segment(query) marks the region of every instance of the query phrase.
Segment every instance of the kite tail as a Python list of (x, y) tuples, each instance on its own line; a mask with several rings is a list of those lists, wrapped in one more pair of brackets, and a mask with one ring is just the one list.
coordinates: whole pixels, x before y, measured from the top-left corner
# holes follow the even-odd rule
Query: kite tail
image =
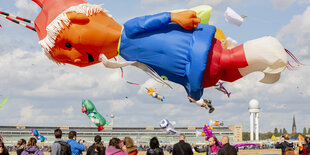
[[(305, 65), (301, 63), (289, 50), (285, 49), (286, 53), (293, 59), (295, 63), (297, 63), (298, 66), (302, 66)], [(297, 68), (298, 67), (294, 66), (289, 62), (288, 61), (287, 68), (290, 70), (296, 70)]]
[(227, 94), (228, 98), (230, 97), (231, 92)]
[(256, 146), (260, 147), (260, 145), (259, 144), (249, 143), (243, 143), (239, 144), (231, 145), (234, 147), (239, 147), (248, 146), (253, 145), (251, 146)]

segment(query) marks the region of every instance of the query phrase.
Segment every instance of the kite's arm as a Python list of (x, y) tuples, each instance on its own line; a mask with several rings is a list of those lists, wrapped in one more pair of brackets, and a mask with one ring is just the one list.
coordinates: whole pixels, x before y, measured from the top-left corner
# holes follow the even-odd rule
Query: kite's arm
[(146, 33), (160, 28), (167, 25), (171, 22), (171, 13), (169, 12), (163, 12), (165, 13), (161, 13), (153, 15), (149, 15), (145, 16), (137, 17), (128, 21), (124, 24), (124, 30), (128, 37), (129, 36), (133, 36), (138, 35), (142, 33)]
[(193, 28), (197, 28), (199, 23), (201, 22), (201, 19), (196, 16), (196, 12), (191, 10), (187, 10), (183, 11), (174, 13), (171, 13), (171, 22), (174, 22), (178, 24), (184, 28), (184, 29), (188, 30), (192, 30)]
[(165, 12), (153, 15), (151, 15), (143, 16), (132, 19), (128, 21), (124, 24), (124, 29), (125, 33), (129, 36), (133, 36), (138, 35), (142, 33), (146, 33), (160, 28), (166, 26), (170, 23), (173, 22), (178, 24), (187, 30), (192, 30), (192, 29), (197, 27), (201, 20), (196, 16), (196, 12), (194, 11), (188, 10), (187, 10), (175, 13)]

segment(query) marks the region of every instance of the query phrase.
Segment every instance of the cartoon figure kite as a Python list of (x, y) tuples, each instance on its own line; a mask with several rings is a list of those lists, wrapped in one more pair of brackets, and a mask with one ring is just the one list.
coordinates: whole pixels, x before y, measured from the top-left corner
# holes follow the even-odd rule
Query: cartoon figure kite
[(99, 131), (103, 130), (103, 126), (106, 125), (107, 125), (111, 124), (107, 121), (106, 120), (97, 110), (95, 106), (89, 99), (86, 99), (82, 101), (82, 113), (88, 114), (87, 115), (92, 122), (97, 126), (98, 126), (98, 131)]
[(248, 17), (245, 15), (240, 15), (233, 10), (232, 8), (228, 7), (227, 8), (224, 14), (225, 20), (229, 23), (237, 26), (241, 26), (244, 20), (244, 18)]
[[(260, 71), (266, 75), (260, 82), (267, 83), (273, 83), (279, 80), (281, 72), (285, 69), (288, 63), (288, 59), (284, 48), (276, 38), (269, 36), (245, 42), (245, 43), (231, 49), (227, 49), (225, 37), (221, 30), (211, 25), (204, 23), (200, 23), (204, 15), (192, 10), (186, 10), (178, 12), (165, 12), (152, 15), (137, 17), (128, 21), (122, 26), (115, 21), (101, 6), (88, 4), (85, 0), (32, 0), (36, 3), (43, 9), (35, 20), (35, 27), (40, 41), (39, 42), (48, 57), (57, 63), (62, 64), (69, 64), (81, 67), (85, 67), (102, 62), (106, 67), (113, 68), (118, 68), (130, 65), (133, 65), (147, 72), (163, 83), (167, 83), (160, 76), (164, 76), (170, 81), (180, 84), (184, 87), (189, 97), (196, 101), (201, 100), (204, 88), (212, 87), (220, 80), (231, 82), (235, 81), (253, 72)], [(123, 57), (127, 61), (123, 62), (113, 62), (108, 59), (119, 56)], [(210, 12), (210, 7), (208, 6), (207, 12)]]
[(32, 135), (35, 136), (35, 137), (39, 142), (40, 140), (43, 145), (44, 143), (47, 139), (48, 138), (46, 138), (40, 134), (39, 134), (38, 130), (34, 129), (32, 129)]
[(174, 128), (174, 124), (175, 126), (176, 122), (170, 122), (166, 119), (163, 119), (160, 123), (160, 127), (166, 131), (167, 133), (172, 134), (178, 134), (182, 133), (180, 131), (176, 131)]
[(147, 93), (154, 98), (155, 98), (163, 102), (163, 100), (166, 98), (164, 97), (159, 95), (157, 91), (156, 91), (151, 88), (145, 88), (147, 89)]
[[(206, 142), (209, 138), (209, 137), (216, 136), (212, 133), (213, 127), (207, 124), (206, 123), (203, 129), (203, 133), (204, 132), (206, 137), (205, 138)], [(242, 143), (238, 144), (231, 145), (234, 147), (238, 147), (247, 146), (249, 145), (260, 146), (260, 145), (252, 143)], [(217, 142), (220, 146), (220, 147), (224, 147), (223, 146), (219, 141), (218, 139)]]
[(231, 92), (228, 92), (224, 86), (223, 87), (224, 82), (219, 82), (217, 83), (219, 84), (215, 85), (217, 90), (218, 90), (222, 92), (228, 96), (229, 99)]

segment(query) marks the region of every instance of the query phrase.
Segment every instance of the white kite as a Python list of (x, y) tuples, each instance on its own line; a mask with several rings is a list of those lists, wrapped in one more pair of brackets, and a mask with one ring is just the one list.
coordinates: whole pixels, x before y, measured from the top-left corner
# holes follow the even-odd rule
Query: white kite
[(178, 134), (182, 133), (180, 131), (176, 131), (174, 128), (174, 124), (175, 126), (176, 122), (170, 122), (166, 119), (163, 119), (160, 123), (160, 127), (166, 131), (167, 133), (174, 134)]
[(237, 13), (232, 9), (229, 7), (228, 6), (224, 14), (225, 20), (229, 23), (237, 26), (241, 26), (242, 22), (243, 24), (244, 18), (247, 16), (243, 15), (242, 16)]

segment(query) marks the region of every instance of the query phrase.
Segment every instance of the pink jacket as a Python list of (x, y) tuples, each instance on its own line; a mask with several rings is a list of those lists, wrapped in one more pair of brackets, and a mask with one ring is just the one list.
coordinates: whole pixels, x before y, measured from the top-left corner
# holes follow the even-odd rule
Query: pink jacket
[(124, 153), (121, 149), (118, 149), (113, 146), (110, 146), (106, 149), (105, 154), (108, 155), (127, 155), (129, 154), (125, 151)]

